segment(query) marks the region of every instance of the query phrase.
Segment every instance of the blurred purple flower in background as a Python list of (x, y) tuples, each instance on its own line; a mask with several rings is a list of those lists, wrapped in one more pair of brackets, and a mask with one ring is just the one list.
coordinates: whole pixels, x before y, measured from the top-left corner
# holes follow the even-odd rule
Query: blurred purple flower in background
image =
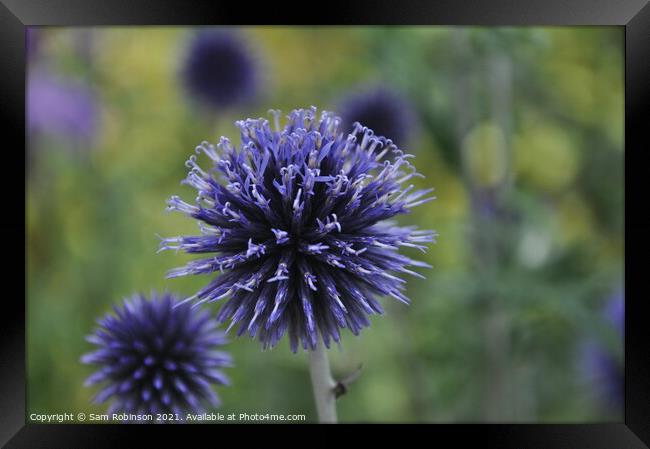
[(31, 70), (28, 79), (27, 106), (27, 123), (29, 131), (50, 136), (57, 136), (73, 141), (79, 139), (92, 139), (98, 127), (99, 106), (92, 89), (82, 83), (53, 74), (41, 68)]
[(185, 86), (193, 98), (202, 104), (213, 109), (226, 108), (247, 102), (254, 97), (258, 89), (258, 74), (255, 60), (243, 40), (235, 33), (223, 30), (210, 30), (200, 32), (194, 37), (189, 46), (181, 73)]
[(339, 108), (345, 129), (352, 129), (353, 122), (358, 122), (374, 131), (375, 135), (389, 138), (398, 145), (404, 145), (413, 129), (416, 117), (411, 105), (406, 98), (394, 90), (387, 87), (379, 86), (356, 93), (351, 94), (345, 98)]
[(225, 337), (207, 311), (181, 303), (170, 293), (154, 294), (148, 299), (140, 294), (125, 300), (122, 306), (114, 306), (114, 314), (108, 314), (98, 322), (99, 328), (86, 339), (97, 346), (96, 350), (81, 357), (83, 363), (96, 365), (99, 369), (87, 379), (86, 385), (104, 384), (94, 399), (97, 404), (113, 399), (109, 412), (150, 413), (201, 411), (205, 402), (217, 407), (219, 400), (211, 385), (228, 385), (228, 378), (221, 372), (221, 368), (232, 366), (230, 354), (215, 350), (226, 343)]
[(26, 51), (28, 60), (34, 58), (38, 50), (40, 42), (40, 38), (38, 29), (32, 26), (26, 28)]
[[(582, 368), (587, 378), (593, 383), (596, 390), (596, 396), (603, 406), (621, 411), (624, 400), (624, 366), (622, 357), (618, 357), (615, 351), (594, 340), (588, 340), (582, 346)], [(624, 296), (622, 291), (617, 291), (608, 301), (605, 311), (605, 319), (615, 330), (620, 339), (621, 349), (624, 335)]]

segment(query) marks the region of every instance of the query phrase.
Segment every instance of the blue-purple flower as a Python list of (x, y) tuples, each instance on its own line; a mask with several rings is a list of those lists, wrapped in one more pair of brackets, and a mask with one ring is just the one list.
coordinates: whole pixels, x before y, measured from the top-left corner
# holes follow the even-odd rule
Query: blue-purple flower
[(609, 299), (605, 311), (605, 318), (607, 323), (614, 328), (616, 334), (620, 339), (620, 346), (619, 352), (595, 340), (587, 340), (582, 347), (582, 366), (587, 378), (593, 382), (598, 398), (605, 407), (621, 408), (624, 400), (624, 366), (620, 352), (622, 352), (622, 344), (624, 332), (624, 297), (622, 291), (618, 291)]
[(195, 204), (188, 204), (175, 195), (168, 202), (169, 209), (180, 211), (198, 220), (201, 235), (162, 239), (161, 248), (208, 255), (170, 272), (169, 277), (197, 274), (219, 274), (191, 298), (202, 302), (225, 301), (217, 317), (220, 322), (230, 320), (230, 327), (238, 325), (238, 336), (247, 333), (258, 338), (264, 347), (272, 347), (288, 332), (291, 350), (296, 351), (300, 342), (305, 349), (316, 347), (320, 335), (326, 346), (340, 341), (340, 328), (347, 328), (355, 335), (370, 323), (367, 316), (384, 312), (376, 297), (386, 295), (408, 304), (402, 274), (422, 276), (408, 268), (429, 266), (397, 252), (400, 247), (412, 247), (425, 251), (425, 243), (433, 241), (436, 233), (398, 224), (388, 220), (432, 199), (427, 196), (433, 189), (418, 190), (408, 182), (419, 175), (410, 161), (413, 156), (403, 152), (387, 138), (374, 136), (373, 131), (360, 125), (352, 129), (342, 129), (340, 117), (324, 111), (318, 119), (316, 108), (295, 110), (288, 115), (288, 123), (281, 129), (279, 112), (273, 110), (274, 126), (264, 119), (249, 119), (237, 122), (241, 135), (241, 144), (237, 147), (224, 137), (215, 145), (204, 142), (195, 149), (210, 159), (211, 165), (205, 170), (199, 166), (195, 154), (186, 162), (190, 172), (184, 182), (199, 191)]
[(103, 384), (94, 402), (101, 403), (113, 399), (108, 413), (122, 412), (129, 413), (178, 413), (203, 410), (206, 403), (217, 407), (219, 401), (212, 385), (228, 385), (228, 378), (220, 371), (224, 367), (231, 366), (231, 357), (226, 353), (218, 350), (226, 341), (224, 334), (216, 329), (216, 322), (208, 312), (179, 302), (172, 294), (166, 293), (159, 295), (153, 293), (149, 300), (140, 294), (124, 301), (123, 306), (114, 306), (114, 314), (108, 314), (98, 322), (99, 328), (86, 339), (97, 346), (96, 350), (83, 356), (81, 362), (98, 366), (98, 370), (87, 379), (86, 385)]
[(42, 69), (36, 68), (29, 74), (27, 89), (27, 123), (29, 131), (51, 136), (58, 136), (69, 140), (82, 139), (89, 139), (93, 137), (97, 128), (99, 110), (96, 99), (91, 89), (81, 83), (52, 74)]
[(350, 95), (343, 102), (340, 109), (344, 125), (352, 127), (353, 123), (358, 122), (374, 131), (376, 136), (384, 136), (401, 145), (407, 140), (414, 126), (415, 115), (410, 104), (402, 95), (390, 88), (380, 86), (371, 89), (367, 89)]
[(37, 27), (30, 26), (25, 28), (26, 38), (26, 43), (25, 41), (27, 60), (31, 59), (37, 54), (41, 38)]
[(211, 30), (198, 33), (193, 39), (189, 46), (182, 70), (182, 77), (185, 85), (190, 94), (200, 103), (213, 109), (224, 108), (243, 103), (251, 99), (258, 90), (258, 73), (256, 63), (246, 45), (236, 34), (222, 30)]

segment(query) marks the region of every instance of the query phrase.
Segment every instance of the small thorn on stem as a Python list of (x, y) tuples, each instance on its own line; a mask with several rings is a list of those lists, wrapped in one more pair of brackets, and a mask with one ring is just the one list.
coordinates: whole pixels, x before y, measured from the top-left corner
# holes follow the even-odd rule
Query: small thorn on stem
[(334, 394), (336, 399), (344, 395), (348, 392), (349, 386), (359, 378), (364, 364), (360, 364), (358, 368), (350, 374), (344, 378), (338, 381), (337, 382), (334, 388)]

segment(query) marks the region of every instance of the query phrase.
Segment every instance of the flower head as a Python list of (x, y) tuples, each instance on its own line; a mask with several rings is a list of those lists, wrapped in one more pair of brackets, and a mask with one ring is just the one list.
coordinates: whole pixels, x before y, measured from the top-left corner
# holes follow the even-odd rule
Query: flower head
[(623, 337), (624, 331), (625, 314), (624, 295), (621, 289), (610, 297), (605, 309), (605, 317), (612, 327), (613, 326), (621, 337)]
[(237, 121), (242, 134), (239, 149), (223, 136), (217, 146), (204, 142), (195, 150), (208, 156), (213, 165), (205, 171), (198, 164), (194, 155), (187, 162), (190, 172), (184, 182), (199, 191), (195, 205), (189, 204), (174, 196), (168, 202), (169, 210), (178, 210), (198, 220), (202, 235), (163, 239), (160, 249), (181, 249), (189, 253), (212, 254), (170, 272), (169, 277), (221, 272), (194, 296), (201, 302), (227, 299), (216, 318), (238, 326), (238, 336), (247, 333), (258, 337), (264, 347), (273, 347), (287, 331), (292, 351), (296, 351), (300, 341), (305, 349), (315, 348), (320, 334), (327, 347), (332, 340), (340, 342), (340, 328), (347, 328), (355, 334), (369, 324), (368, 315), (383, 312), (376, 296), (387, 295), (405, 303), (410, 302), (403, 292), (405, 283), (399, 276), (403, 274), (420, 275), (407, 267), (428, 265), (397, 253), (400, 246), (406, 246), (426, 250), (424, 243), (433, 241), (434, 233), (401, 226), (387, 220), (433, 198), (425, 196), (433, 189), (417, 190), (406, 182), (418, 174), (410, 162), (412, 156), (401, 151), (388, 139), (374, 136), (372, 130), (359, 125), (345, 133), (340, 129), (340, 118), (323, 111), (319, 120), (315, 108), (291, 111), (284, 129), (279, 126), (279, 112), (274, 111), (274, 129), (263, 119)]
[(26, 54), (28, 59), (33, 58), (37, 54), (40, 43), (41, 36), (38, 28), (33, 26), (28, 26), (30, 27), (26, 27)]
[(99, 112), (96, 99), (91, 90), (85, 85), (53, 75), (42, 69), (34, 69), (28, 78), (27, 103), (27, 123), (30, 130), (49, 135), (55, 135), (70, 139), (91, 139), (96, 131)]
[(375, 135), (387, 137), (398, 144), (403, 145), (412, 130), (415, 119), (415, 115), (408, 101), (395, 91), (385, 87), (376, 87), (352, 95), (345, 99), (341, 106), (341, 115), (344, 125), (351, 127), (353, 123), (358, 122), (374, 131)]
[[(582, 347), (582, 367), (586, 375), (594, 384), (599, 399), (603, 405), (610, 407), (621, 407), (624, 399), (624, 365), (621, 358), (617, 356), (617, 351), (607, 347), (603, 343), (593, 340), (587, 340)], [(617, 291), (609, 300), (604, 311), (606, 321), (615, 330), (615, 334), (620, 338), (621, 349), (624, 330), (624, 299), (622, 291)]]
[(122, 306), (114, 306), (114, 314), (109, 314), (99, 321), (99, 328), (86, 339), (98, 347), (95, 351), (82, 356), (82, 363), (98, 365), (99, 369), (87, 379), (86, 385), (102, 383), (103, 387), (95, 398), (95, 402), (101, 403), (113, 398), (109, 412), (144, 413), (155, 413), (193, 411), (202, 410), (205, 402), (217, 407), (219, 399), (212, 389), (211, 384), (228, 384), (228, 379), (219, 369), (232, 365), (229, 354), (215, 350), (226, 342), (224, 335), (216, 329), (216, 324), (208, 312), (180, 303), (173, 295), (166, 293), (161, 295), (153, 294), (150, 299), (137, 295), (125, 300)]
[(190, 94), (203, 104), (209, 107), (216, 108), (228, 107), (245, 102), (251, 98), (257, 89), (257, 75), (256, 64), (245, 45), (235, 34), (220, 30), (212, 30), (198, 33), (194, 38), (189, 47), (182, 71), (183, 80)]

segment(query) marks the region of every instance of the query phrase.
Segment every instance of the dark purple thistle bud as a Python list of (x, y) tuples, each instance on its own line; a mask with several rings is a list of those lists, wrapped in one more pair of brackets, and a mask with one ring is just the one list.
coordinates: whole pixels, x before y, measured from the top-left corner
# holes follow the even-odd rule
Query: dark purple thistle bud
[(125, 300), (123, 306), (114, 306), (114, 314), (108, 314), (98, 322), (99, 328), (86, 339), (98, 347), (96, 351), (83, 355), (82, 363), (97, 365), (99, 369), (87, 379), (86, 385), (102, 384), (102, 388), (95, 398), (95, 403), (102, 403), (112, 399), (108, 414), (121, 412), (130, 413), (182, 413), (188, 411), (203, 411), (205, 405), (218, 406), (219, 400), (211, 385), (228, 385), (228, 378), (222, 373), (221, 368), (231, 366), (231, 357), (226, 353), (216, 350), (227, 342), (222, 332), (216, 329), (216, 323), (209, 313), (186, 304), (180, 304), (174, 296), (168, 293), (160, 295), (152, 294), (150, 299), (137, 295)]
[(246, 102), (254, 96), (258, 87), (258, 77), (256, 63), (244, 43), (235, 34), (221, 30), (212, 30), (198, 33), (190, 44), (181, 74), (185, 85), (191, 95), (199, 102), (206, 106), (214, 109), (228, 107)]
[(407, 140), (415, 122), (415, 115), (409, 102), (397, 92), (385, 87), (378, 87), (352, 94), (344, 100), (340, 108), (344, 126), (351, 127), (353, 123), (358, 122), (374, 131), (376, 136), (384, 136), (401, 146)]
[(248, 333), (259, 338), (264, 348), (273, 347), (288, 331), (291, 349), (295, 352), (300, 341), (304, 349), (315, 348), (320, 334), (326, 346), (340, 341), (340, 328), (348, 328), (354, 335), (370, 324), (368, 316), (384, 312), (376, 297), (386, 295), (405, 303), (403, 273), (423, 277), (408, 267), (430, 267), (397, 252), (403, 246), (426, 250), (425, 243), (433, 241), (436, 233), (398, 225), (388, 220), (434, 198), (427, 195), (434, 189), (417, 190), (407, 182), (419, 175), (409, 161), (413, 156), (400, 151), (389, 139), (374, 136), (373, 131), (360, 125), (343, 133), (339, 117), (324, 111), (318, 120), (316, 108), (292, 111), (284, 128), (279, 127), (280, 113), (274, 110), (274, 128), (264, 119), (248, 119), (236, 123), (242, 132), (239, 149), (223, 136), (217, 146), (204, 142), (196, 148), (196, 153), (204, 153), (212, 162), (206, 171), (198, 165), (196, 156), (191, 156), (186, 165), (191, 169), (184, 182), (199, 191), (195, 204), (189, 204), (174, 196), (168, 202), (168, 210), (178, 210), (198, 220), (201, 235), (162, 239), (161, 250), (180, 249), (188, 253), (211, 254), (168, 273), (170, 277), (210, 273), (221, 273), (192, 297), (200, 303), (226, 300), (217, 316), (220, 322), (231, 320), (230, 328), (239, 325), (237, 335)]

